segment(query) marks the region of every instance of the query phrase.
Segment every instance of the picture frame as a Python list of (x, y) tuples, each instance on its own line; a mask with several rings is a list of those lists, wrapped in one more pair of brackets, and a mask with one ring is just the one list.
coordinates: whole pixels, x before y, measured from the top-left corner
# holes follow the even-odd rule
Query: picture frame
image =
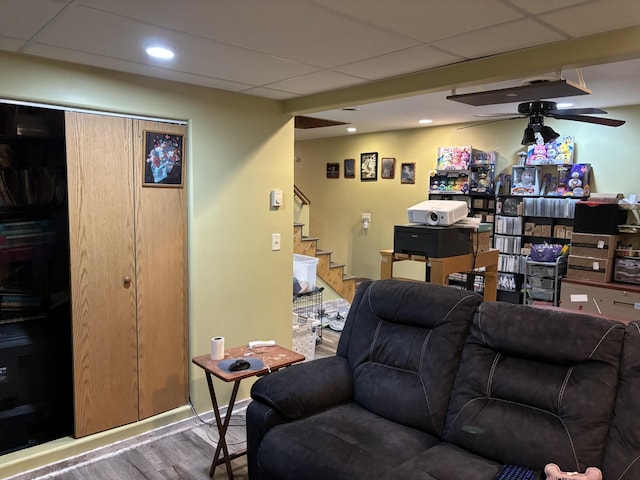
[(361, 153), (360, 158), (361, 167), (360, 169), (361, 177), (361, 181), (377, 181), (378, 167), (378, 152), (368, 152), (366, 153)]
[(157, 131), (152, 131), (144, 130), (145, 157), (143, 161), (143, 186), (160, 187), (174, 187), (183, 188), (184, 160), (184, 135)]
[(415, 163), (401, 163), (401, 184), (415, 184)]
[(356, 175), (355, 174), (355, 159), (345, 159), (344, 162), (344, 178), (351, 178), (355, 179)]
[(338, 163), (327, 163), (326, 166), (326, 178), (335, 179), (335, 178), (339, 178), (339, 176), (340, 168), (339, 170), (340, 164)]
[(381, 158), (381, 179), (393, 179), (395, 171), (395, 163), (396, 159), (391, 157), (386, 158)]

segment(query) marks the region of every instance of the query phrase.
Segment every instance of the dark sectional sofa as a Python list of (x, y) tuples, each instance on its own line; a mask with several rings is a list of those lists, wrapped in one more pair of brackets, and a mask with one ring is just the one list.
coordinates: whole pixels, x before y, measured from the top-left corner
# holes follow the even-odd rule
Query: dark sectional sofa
[(638, 323), (625, 324), (590, 315), (496, 302), (484, 302), (477, 294), (424, 283), (389, 280), (364, 283), (356, 293), (335, 356), (300, 364), (261, 378), (253, 385), (247, 416), (249, 479), (254, 480), (369, 480), (373, 479), (492, 480), (504, 462), (540, 470), (551, 461), (567, 471), (584, 471), (589, 465), (602, 468), (605, 480), (640, 480), (640, 332)]

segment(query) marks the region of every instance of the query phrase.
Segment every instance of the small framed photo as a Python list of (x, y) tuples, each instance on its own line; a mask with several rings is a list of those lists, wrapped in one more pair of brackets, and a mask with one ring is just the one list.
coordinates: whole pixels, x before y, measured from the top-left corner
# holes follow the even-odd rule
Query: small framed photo
[(326, 178), (339, 178), (339, 168), (340, 164), (338, 163), (327, 163), (326, 170)]
[(184, 139), (183, 135), (151, 131), (144, 131), (145, 145), (145, 152), (144, 165), (143, 186), (174, 187), (183, 187), (184, 153)]
[(363, 153), (360, 155), (361, 169), (361, 181), (377, 181), (378, 159), (378, 152), (370, 152), (368, 153)]
[(401, 184), (415, 184), (415, 163), (401, 163)]
[(395, 158), (381, 158), (381, 179), (393, 179), (395, 170)]
[(355, 178), (355, 159), (345, 159), (344, 162), (344, 178)]

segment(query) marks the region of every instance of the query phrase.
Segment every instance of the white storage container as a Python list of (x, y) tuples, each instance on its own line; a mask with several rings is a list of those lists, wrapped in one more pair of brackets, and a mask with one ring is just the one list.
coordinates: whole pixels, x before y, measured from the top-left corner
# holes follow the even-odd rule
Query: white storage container
[(319, 259), (318, 258), (297, 254), (293, 254), (293, 293), (298, 294), (310, 292), (314, 290), (316, 286), (316, 272)]

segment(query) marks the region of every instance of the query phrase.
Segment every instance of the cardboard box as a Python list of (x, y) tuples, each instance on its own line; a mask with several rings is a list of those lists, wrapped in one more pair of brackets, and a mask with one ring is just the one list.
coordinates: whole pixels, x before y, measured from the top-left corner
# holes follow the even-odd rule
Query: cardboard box
[(572, 237), (570, 248), (570, 254), (576, 256), (609, 259), (614, 257), (617, 244), (620, 239), (619, 235), (611, 235), (597, 234), (581, 233), (575, 232)]
[(568, 259), (567, 274), (568, 278), (587, 280), (599, 282), (607, 282), (611, 281), (613, 274), (613, 258), (608, 259), (604, 258), (599, 258), (569, 255)]
[(528, 235), (529, 236), (534, 235), (534, 230), (536, 226), (537, 225), (533, 222), (525, 222), (524, 227), (524, 235)]
[(551, 225), (540, 225), (540, 236), (545, 237), (551, 237)]
[(555, 225), (554, 228), (553, 233), (553, 237), (556, 238), (565, 238), (566, 226), (564, 225)]

